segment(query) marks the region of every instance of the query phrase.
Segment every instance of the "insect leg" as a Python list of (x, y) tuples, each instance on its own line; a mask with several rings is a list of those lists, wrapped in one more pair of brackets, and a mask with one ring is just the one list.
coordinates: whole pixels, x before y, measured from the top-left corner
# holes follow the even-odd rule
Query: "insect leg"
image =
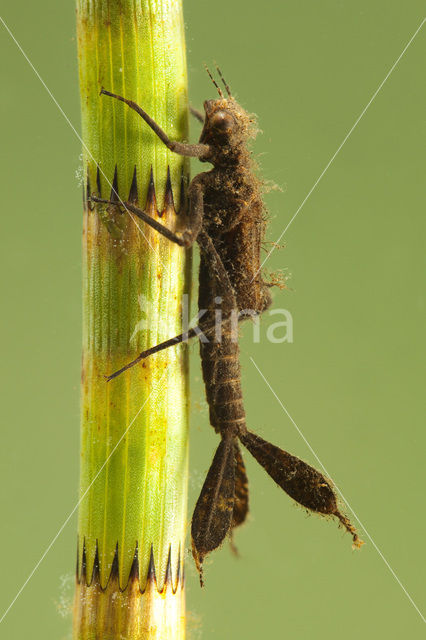
[[(143, 210), (128, 202), (124, 202), (123, 205), (126, 209), (135, 215), (166, 238), (182, 247), (188, 248), (193, 244), (194, 240), (191, 236), (191, 231), (185, 230), (182, 234), (182, 238), (173, 232), (153, 218)], [(103, 199), (91, 195), (90, 200), (96, 203), (107, 204), (113, 206), (121, 206), (121, 203)]]
[(132, 361), (105, 378), (109, 381), (119, 376), (120, 374), (134, 366), (144, 359), (152, 355), (168, 348), (187, 341), (192, 338), (195, 337), (201, 333), (200, 327), (196, 327), (181, 334), (169, 339), (142, 352)]
[[(215, 331), (216, 327), (215, 322), (212, 322), (202, 328), (199, 326), (192, 328), (185, 332), (149, 348), (141, 353), (132, 361), (105, 378), (109, 381), (117, 377), (125, 371), (131, 368), (143, 360), (152, 355), (175, 345), (187, 342), (191, 339), (203, 335), (207, 338)], [(237, 319), (241, 322), (248, 317), (252, 317), (251, 314), (243, 314)], [(227, 319), (222, 322), (225, 324)]]
[(120, 207), (122, 204), (126, 210), (134, 214), (140, 219), (169, 240), (183, 247), (188, 248), (192, 246), (198, 235), (202, 225), (203, 217), (203, 195), (202, 184), (200, 180), (194, 179), (192, 182), (188, 191), (189, 203), (189, 226), (183, 231), (181, 237), (156, 220), (142, 209), (129, 202), (118, 202), (104, 199), (91, 195), (90, 200), (97, 203)]
[[(227, 307), (232, 309), (235, 305), (235, 298), (228, 274), (210, 238), (206, 232), (200, 232), (203, 214), (203, 199), (202, 184), (193, 181), (190, 190), (190, 218), (193, 225), (185, 232), (187, 240), (185, 245), (182, 239), (152, 218), (142, 210), (129, 203), (125, 203), (131, 211), (140, 217), (156, 230), (169, 239), (183, 246), (191, 246), (195, 236), (200, 246), (205, 253), (211, 267), (220, 279), (222, 296), (227, 295)], [(107, 377), (108, 382), (134, 366), (144, 359), (165, 349), (203, 334), (207, 337), (215, 330), (216, 326), (215, 322), (211, 322), (202, 326), (198, 326), (148, 349), (142, 352), (133, 360)], [(92, 197), (95, 202), (107, 202), (98, 198)], [(229, 316), (222, 319), (224, 324), (228, 320)], [(239, 321), (243, 320), (245, 315), (238, 317)]]
[(204, 124), (205, 118), (203, 113), (190, 105), (190, 112), (197, 120), (203, 124)]
[(127, 99), (119, 95), (110, 92), (102, 88), (101, 94), (109, 96), (123, 102), (139, 114), (168, 148), (172, 151), (180, 155), (192, 157), (196, 157), (206, 159), (211, 155), (211, 148), (209, 145), (201, 144), (188, 144), (170, 140), (166, 133), (164, 131), (142, 108), (133, 101)]
[[(202, 186), (199, 182), (193, 181), (189, 190), (191, 227), (184, 232), (183, 237), (186, 241), (183, 245), (183, 239), (178, 236), (149, 216), (142, 210), (128, 203), (130, 212), (131, 211), (137, 215), (160, 233), (172, 241), (182, 246), (189, 247), (199, 235), (200, 229), (202, 225), (203, 207), (203, 195)], [(107, 377), (107, 380), (111, 380), (137, 364), (142, 360), (153, 354), (180, 343), (188, 340), (201, 334), (203, 330), (199, 327), (195, 327), (179, 335), (169, 339), (140, 353), (137, 358), (127, 364)], [(92, 197), (95, 202), (101, 201), (101, 199)], [(214, 326), (207, 328), (211, 330)]]

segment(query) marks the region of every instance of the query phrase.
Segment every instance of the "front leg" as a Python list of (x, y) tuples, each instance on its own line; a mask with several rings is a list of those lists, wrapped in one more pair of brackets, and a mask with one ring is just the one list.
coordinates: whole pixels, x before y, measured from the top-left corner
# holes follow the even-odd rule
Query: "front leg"
[(204, 124), (205, 118), (204, 114), (202, 112), (190, 105), (190, 112), (200, 123)]
[(119, 95), (110, 92), (102, 88), (101, 90), (101, 94), (109, 96), (123, 102), (140, 115), (162, 141), (170, 150), (182, 156), (196, 157), (207, 161), (212, 154), (212, 150), (209, 145), (201, 144), (188, 144), (170, 140), (166, 133), (164, 131), (142, 108), (133, 101), (127, 99)]

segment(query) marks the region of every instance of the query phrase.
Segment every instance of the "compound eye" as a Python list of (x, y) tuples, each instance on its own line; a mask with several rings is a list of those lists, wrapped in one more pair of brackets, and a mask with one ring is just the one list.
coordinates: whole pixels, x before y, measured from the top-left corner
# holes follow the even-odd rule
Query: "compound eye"
[(233, 129), (234, 123), (234, 118), (230, 114), (223, 111), (218, 111), (211, 117), (211, 125), (216, 129), (222, 132), (228, 132)]

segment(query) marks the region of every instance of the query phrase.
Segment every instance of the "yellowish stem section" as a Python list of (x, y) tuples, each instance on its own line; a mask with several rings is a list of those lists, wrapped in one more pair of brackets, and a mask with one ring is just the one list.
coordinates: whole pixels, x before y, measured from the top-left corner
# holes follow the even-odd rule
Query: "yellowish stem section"
[(131, 583), (125, 591), (121, 592), (116, 583), (111, 583), (104, 593), (99, 586), (87, 587), (83, 585), (77, 585), (75, 620), (78, 626), (75, 630), (76, 637), (107, 640), (120, 638), (141, 638), (145, 640), (174, 639), (183, 639), (185, 635), (185, 601), (184, 588), (182, 583), (176, 593), (167, 587), (159, 594), (153, 581), (149, 582), (144, 593), (140, 592), (137, 581)]

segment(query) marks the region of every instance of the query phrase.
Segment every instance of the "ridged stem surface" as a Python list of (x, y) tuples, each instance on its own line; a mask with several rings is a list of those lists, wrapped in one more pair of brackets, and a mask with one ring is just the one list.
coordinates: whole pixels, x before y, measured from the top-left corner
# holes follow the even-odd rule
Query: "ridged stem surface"
[(78, 568), (74, 626), (74, 640), (103, 639), (184, 638), (183, 568), (186, 526), (187, 469), (187, 368), (184, 346), (173, 347), (152, 357), (108, 383), (104, 378), (137, 356), (139, 352), (181, 332), (181, 304), (190, 265), (188, 255), (132, 215), (115, 207), (95, 206), (86, 200), (91, 193), (109, 200), (115, 189), (122, 201), (131, 200), (173, 230), (185, 227), (185, 190), (189, 165), (167, 150), (138, 115), (113, 98), (99, 95), (101, 87), (136, 101), (163, 127), (172, 139), (182, 140), (187, 138), (187, 83), (181, 0), (77, 0), (77, 23), (84, 167), (86, 177), (83, 240), (83, 334), (80, 503), (78, 533)]

